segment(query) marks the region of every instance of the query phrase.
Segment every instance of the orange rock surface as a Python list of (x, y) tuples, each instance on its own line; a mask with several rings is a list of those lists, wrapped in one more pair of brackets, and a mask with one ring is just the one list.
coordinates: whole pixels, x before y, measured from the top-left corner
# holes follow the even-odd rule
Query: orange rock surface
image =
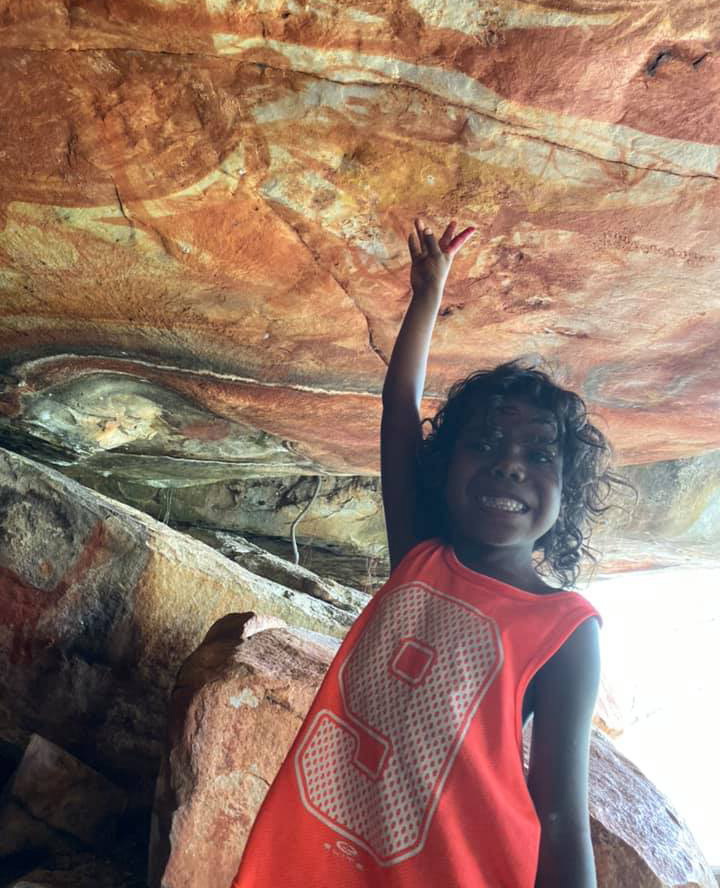
[[(715, 29), (720, 3), (690, 1), (670, 8), (660, 0), (616, 5), (503, 2), (488, 8), (474, 2), (269, 0), (175, 0), (47, 0), (42, 4), (0, 1), (0, 103), (3, 133), (0, 169), (0, 339), (6, 376), (3, 414), (10, 423), (23, 423), (24, 394), (110, 368), (186, 397), (211, 420), (243, 424), (291, 443), (300, 464), (359, 474), (377, 471), (378, 392), (409, 289), (405, 233), (417, 213), (438, 226), (451, 215), (480, 230), (454, 267), (429, 366), (428, 393), (438, 397), (452, 380), (477, 366), (520, 355), (545, 357), (606, 422), (623, 461), (637, 463), (691, 456), (720, 447), (717, 341), (720, 318), (720, 62)], [(203, 422), (188, 425), (188, 440), (203, 442)]]

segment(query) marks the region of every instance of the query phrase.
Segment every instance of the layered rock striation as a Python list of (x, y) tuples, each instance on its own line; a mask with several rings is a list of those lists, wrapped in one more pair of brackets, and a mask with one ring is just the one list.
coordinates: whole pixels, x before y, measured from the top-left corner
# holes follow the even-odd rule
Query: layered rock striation
[[(456, 262), (434, 344), (428, 391), (433, 396), (473, 367), (520, 355), (545, 357), (604, 416), (624, 463), (687, 457), (719, 447), (718, 396), (712, 367), (718, 330), (719, 195), (717, 97), (720, 81), (712, 4), (685, 3), (670, 12), (659, 2), (601, 10), (597, 5), (432, 3), (416, 0), (380, 3), (198, 2), (68, 3), (52, 0), (39, 8), (5, 3), (0, 40), (0, 96), (6, 135), (0, 172), (0, 337), (7, 375), (3, 412), (12, 424), (84, 455), (120, 449), (256, 463), (359, 473), (375, 472), (379, 386), (409, 291), (405, 232), (418, 212), (436, 224), (453, 215), (480, 231)], [(175, 428), (167, 428), (167, 409), (184, 415)]]
[[(364, 598), (356, 592), (286, 569), (252, 549), (248, 535), (287, 556), (291, 533), (324, 574), (370, 591), (386, 567), (377, 473), (381, 383), (408, 296), (407, 229), (418, 214), (438, 228), (451, 216), (479, 231), (455, 262), (436, 330), (428, 376), (426, 412), (433, 410), (451, 382), (475, 368), (520, 356), (544, 364), (584, 395), (642, 494), (640, 509), (624, 528), (613, 517), (603, 527), (610, 571), (684, 563), (718, 564), (720, 397), (716, 376), (720, 269), (720, 66), (716, 36), (717, 0), (673, 5), (657, 0), (622, 5), (503, 2), (226, 0), (46, 0), (42, 3), (0, 2), (0, 445), (0, 663), (7, 677), (0, 702), (0, 738), (17, 751), (37, 731), (113, 778), (130, 781), (130, 805), (145, 804), (161, 751), (167, 699), (178, 667), (219, 617), (247, 610), (323, 635), (341, 637)], [(104, 879), (78, 858), (64, 869), (77, 884)], [(220, 553), (168, 529), (167, 522), (204, 536)], [(41, 868), (28, 873), (27, 885), (47, 883)], [(159, 521), (116, 503), (138, 506)]]

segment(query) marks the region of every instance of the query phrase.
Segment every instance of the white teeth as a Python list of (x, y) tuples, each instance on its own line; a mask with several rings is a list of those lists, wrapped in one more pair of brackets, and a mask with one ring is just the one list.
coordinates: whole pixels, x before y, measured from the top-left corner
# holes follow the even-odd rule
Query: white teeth
[(499, 498), (483, 496), (479, 498), (482, 504), (497, 509), (514, 512), (520, 512), (525, 511), (525, 505), (516, 500), (508, 498)]

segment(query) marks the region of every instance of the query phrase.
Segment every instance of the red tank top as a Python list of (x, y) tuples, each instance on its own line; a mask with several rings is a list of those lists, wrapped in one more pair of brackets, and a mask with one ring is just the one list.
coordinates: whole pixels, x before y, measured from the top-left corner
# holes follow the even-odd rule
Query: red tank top
[(481, 888), (534, 888), (541, 828), (523, 774), (521, 744), (523, 695), (532, 677), (584, 620), (599, 613), (575, 591), (534, 595), (472, 571), (458, 562), (451, 548), (431, 539), (412, 548), (357, 620), (339, 650), (292, 747), (270, 789), (253, 826), (233, 888)]

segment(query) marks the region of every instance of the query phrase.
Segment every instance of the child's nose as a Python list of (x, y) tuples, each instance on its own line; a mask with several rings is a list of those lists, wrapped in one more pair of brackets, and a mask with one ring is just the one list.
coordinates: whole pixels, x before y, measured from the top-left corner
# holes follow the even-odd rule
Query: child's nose
[(491, 473), (492, 477), (498, 480), (510, 479), (516, 482), (521, 482), (526, 478), (525, 464), (517, 457), (509, 454), (497, 460), (491, 469)]

